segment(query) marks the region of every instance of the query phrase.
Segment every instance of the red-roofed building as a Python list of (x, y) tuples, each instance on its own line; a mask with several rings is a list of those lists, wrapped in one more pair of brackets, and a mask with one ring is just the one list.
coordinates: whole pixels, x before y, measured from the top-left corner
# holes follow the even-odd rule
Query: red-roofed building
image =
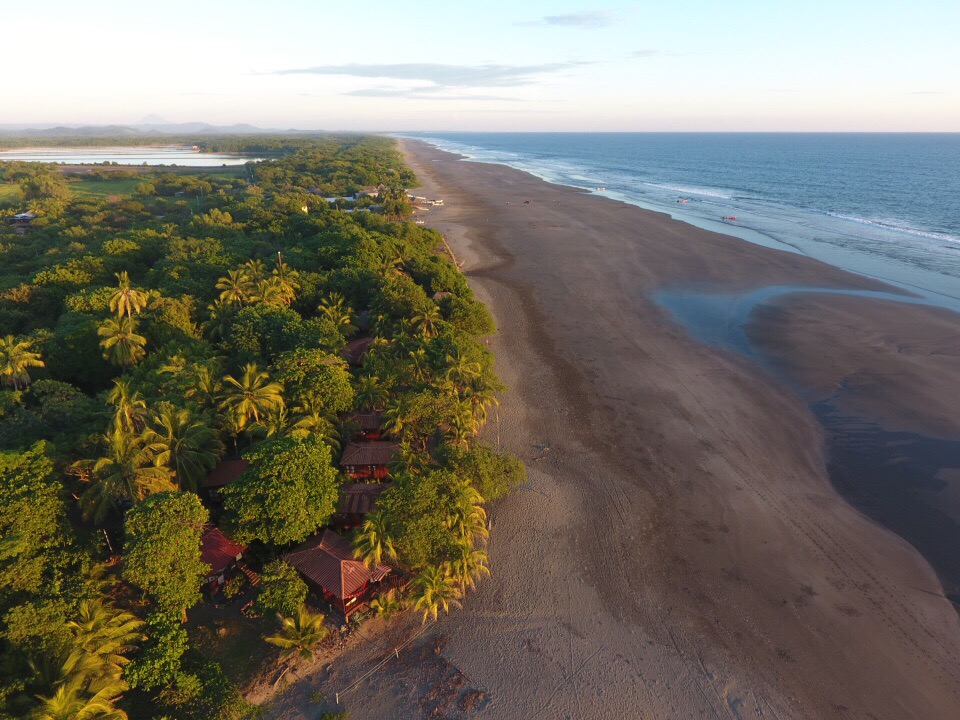
[(388, 465), (399, 450), (399, 445), (393, 442), (383, 441), (360, 443), (352, 442), (347, 444), (340, 461), (341, 468), (353, 479), (382, 479), (388, 476), (389, 472)]
[(383, 435), (384, 416), (382, 412), (375, 410), (368, 412), (355, 412), (347, 414), (344, 418), (350, 427), (356, 427), (356, 432), (353, 436), (353, 440), (358, 441), (368, 441), (379, 440)]
[(343, 352), (343, 355), (351, 366), (361, 366), (368, 349), (374, 338), (370, 337), (363, 337), (354, 339), (348, 342)]
[(320, 535), (308, 541), (285, 556), (284, 560), (299, 572), (311, 588), (344, 614), (346, 618), (365, 605), (377, 590), (380, 583), (392, 570), (389, 566), (378, 564), (373, 570), (354, 558), (352, 544), (328, 528)]
[(382, 492), (392, 487), (392, 483), (354, 483), (341, 486), (339, 494), (338, 510), (332, 521), (336, 526), (343, 528), (351, 528), (360, 525), (368, 514), (373, 511)]
[(229, 539), (220, 529), (209, 525), (201, 536), (201, 561), (211, 567), (204, 581), (204, 588), (215, 594), (236, 570), (246, 548)]
[(207, 477), (204, 485), (207, 495), (212, 499), (217, 499), (222, 488), (234, 482), (249, 466), (249, 461), (242, 459), (236, 459), (234, 460), (223, 460), (215, 467)]

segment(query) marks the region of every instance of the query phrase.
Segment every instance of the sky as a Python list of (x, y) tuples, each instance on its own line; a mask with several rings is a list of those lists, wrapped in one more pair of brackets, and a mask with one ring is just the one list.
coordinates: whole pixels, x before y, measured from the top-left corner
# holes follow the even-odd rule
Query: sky
[(0, 47), (4, 99), (0, 107), (0, 123), (134, 124), (151, 115), (171, 122), (250, 123), (261, 127), (371, 131), (960, 131), (960, 41), (960, 1), (761, 0), (626, 2), (390, 2), (164, 0), (34, 0), (4, 8), (4, 39)]

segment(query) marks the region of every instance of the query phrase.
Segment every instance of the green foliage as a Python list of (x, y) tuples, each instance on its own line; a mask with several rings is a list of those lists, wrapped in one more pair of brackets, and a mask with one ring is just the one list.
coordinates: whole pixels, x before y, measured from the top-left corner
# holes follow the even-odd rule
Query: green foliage
[(305, 605), (301, 605), (291, 617), (278, 616), (281, 626), (277, 634), (264, 638), (267, 642), (281, 648), (281, 656), (287, 658), (297, 656), (308, 660), (313, 658), (313, 648), (325, 638), (328, 633), (327, 629), (323, 624), (325, 618), (323, 614), (311, 612)]
[(274, 364), (274, 375), (284, 386), (286, 396), (290, 405), (302, 405), (308, 402), (312, 409), (321, 414), (330, 414), (343, 412), (351, 408), (353, 403), (354, 391), (347, 363), (342, 358), (328, 354), (321, 350), (311, 350), (300, 348), (280, 355)]
[(276, 560), (265, 566), (255, 603), (256, 611), (262, 615), (268, 615), (279, 614), (285, 616), (292, 616), (305, 602), (308, 592), (308, 588), (295, 569), (281, 560)]
[(62, 580), (60, 576), (63, 560), (60, 552), (70, 543), (70, 531), (67, 523), (62, 487), (54, 473), (54, 465), (48, 444), (40, 442), (23, 452), (0, 453), (0, 561), (0, 604), (5, 605), (15, 597), (23, 595), (54, 595)]
[(125, 521), (124, 577), (142, 589), (162, 612), (176, 614), (183, 613), (200, 599), (200, 585), (210, 568), (200, 560), (200, 538), (209, 514), (195, 494), (176, 492), (161, 492), (151, 496), (128, 512)]
[(173, 684), (181, 672), (183, 656), (189, 648), (188, 636), (178, 617), (158, 612), (150, 615), (147, 619), (144, 629), (147, 638), (141, 650), (124, 670), (124, 677), (132, 688), (148, 691)]
[(467, 449), (460, 449), (444, 445), (439, 455), (444, 465), (454, 471), (462, 478), (468, 480), (485, 500), (493, 500), (509, 493), (526, 480), (526, 471), (522, 461), (511, 455), (500, 455), (491, 448), (479, 444)]
[(451, 507), (450, 491), (455, 481), (448, 473), (432, 472), (421, 476), (404, 475), (398, 478), (392, 487), (381, 495), (374, 516), (382, 522), (402, 565), (409, 568), (418, 568), (442, 562), (451, 551), (454, 540), (447, 525)]
[(337, 471), (333, 468), (330, 448), (318, 436), (303, 439), (283, 438), (268, 440), (244, 455), (252, 464), (240, 478), (224, 491), (225, 520), (237, 540), (244, 543), (258, 540), (269, 545), (280, 546), (301, 541), (328, 522), (335, 510), (337, 498)]

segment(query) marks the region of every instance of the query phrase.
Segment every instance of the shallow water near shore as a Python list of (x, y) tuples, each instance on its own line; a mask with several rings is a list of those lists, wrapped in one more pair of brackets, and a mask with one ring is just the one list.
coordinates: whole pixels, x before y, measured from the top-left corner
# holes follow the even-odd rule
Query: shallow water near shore
[[(925, 557), (937, 573), (948, 597), (960, 612), (960, 524), (948, 512), (946, 495), (951, 481), (943, 477), (944, 468), (960, 468), (960, 441), (931, 437), (916, 433), (886, 431), (870, 418), (852, 417), (838, 410), (831, 399), (808, 404), (825, 431), (828, 456), (827, 469), (831, 482), (844, 499), (863, 513), (907, 540)], [(932, 302), (925, 298), (882, 292), (779, 285), (763, 287), (739, 294), (718, 294), (685, 290), (665, 290), (655, 293), (652, 299), (695, 339), (705, 344), (724, 348), (750, 358), (775, 375), (781, 376), (766, 356), (750, 342), (745, 327), (754, 311), (769, 300), (793, 293), (845, 295), (917, 305), (944, 306), (944, 302)]]

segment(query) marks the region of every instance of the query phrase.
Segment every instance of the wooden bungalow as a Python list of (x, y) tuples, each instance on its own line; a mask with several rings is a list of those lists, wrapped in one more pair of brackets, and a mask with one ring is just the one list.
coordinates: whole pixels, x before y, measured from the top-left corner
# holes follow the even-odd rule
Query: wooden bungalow
[(350, 427), (356, 429), (352, 439), (357, 442), (366, 442), (379, 440), (383, 437), (384, 433), (383, 427), (384, 423), (384, 417), (381, 411), (374, 410), (369, 412), (358, 412), (348, 413), (344, 418)]
[(370, 345), (374, 339), (373, 337), (361, 337), (349, 341), (346, 345), (343, 354), (349, 365), (357, 367), (361, 366)]
[(203, 589), (215, 594), (239, 568), (238, 564), (242, 559), (246, 547), (240, 545), (231, 540), (218, 528), (212, 525), (207, 527), (201, 537), (201, 561), (211, 567), (203, 582)]
[(391, 487), (393, 483), (352, 483), (341, 486), (339, 494), (338, 509), (332, 520), (332, 524), (340, 528), (347, 529), (359, 526), (363, 523), (366, 517), (375, 507), (380, 495), (386, 490)]
[(308, 541), (285, 556), (285, 561), (299, 572), (309, 586), (328, 602), (342, 612), (346, 618), (364, 606), (378, 592), (381, 582), (392, 572), (389, 566), (381, 564), (372, 569), (355, 559), (351, 543), (327, 528), (322, 534)]
[(215, 467), (207, 477), (204, 486), (204, 491), (211, 500), (219, 500), (222, 488), (234, 482), (249, 466), (249, 461), (242, 459), (236, 459), (234, 460), (223, 460)]
[(388, 466), (399, 449), (399, 444), (383, 440), (363, 443), (352, 442), (347, 444), (340, 461), (340, 466), (352, 479), (382, 479), (388, 476), (389, 472)]

